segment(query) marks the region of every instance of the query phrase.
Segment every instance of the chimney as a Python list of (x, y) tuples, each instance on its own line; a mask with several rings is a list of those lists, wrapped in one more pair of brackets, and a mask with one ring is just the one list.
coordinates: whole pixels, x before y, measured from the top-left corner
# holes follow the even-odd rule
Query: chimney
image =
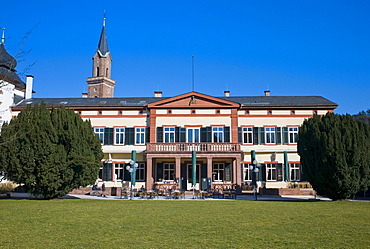
[(270, 96), (270, 91), (269, 90), (265, 90), (264, 92), (265, 96)]
[(82, 93), (82, 98), (88, 98), (88, 93)]
[(25, 99), (31, 99), (32, 97), (33, 80), (34, 77), (31, 75), (26, 75), (26, 88)]
[(154, 97), (162, 97), (162, 92), (161, 91), (158, 91), (154, 92)]
[(230, 91), (224, 91), (224, 97), (230, 97)]

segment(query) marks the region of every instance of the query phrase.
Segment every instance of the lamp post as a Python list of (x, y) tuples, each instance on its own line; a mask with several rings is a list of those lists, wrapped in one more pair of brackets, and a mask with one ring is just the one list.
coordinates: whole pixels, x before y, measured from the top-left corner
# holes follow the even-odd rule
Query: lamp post
[(251, 164), (249, 168), (252, 175), (252, 181), (253, 189), (255, 200), (257, 200), (257, 175), (259, 172), (259, 168), (258, 168), (260, 165), (257, 160), (253, 160), (252, 165)]
[(137, 171), (138, 165), (134, 160), (132, 160), (128, 163), (130, 164), (126, 166), (126, 170), (128, 170), (130, 174), (130, 180), (131, 178), (130, 185), (130, 200), (132, 200), (133, 196), (133, 177), (136, 177), (135, 174), (136, 169)]

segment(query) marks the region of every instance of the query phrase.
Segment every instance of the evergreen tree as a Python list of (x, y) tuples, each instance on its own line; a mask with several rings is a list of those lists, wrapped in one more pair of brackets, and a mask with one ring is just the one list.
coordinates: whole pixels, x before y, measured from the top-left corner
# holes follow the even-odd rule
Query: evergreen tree
[(342, 116), (329, 113), (325, 116), (315, 116), (305, 121), (301, 127), (299, 134), (298, 147), (298, 153), (301, 158), (303, 172), (318, 194), (326, 196), (334, 200), (345, 199), (353, 195), (361, 190), (366, 190), (369, 185), (370, 130), (369, 126), (362, 122), (358, 123), (349, 115)]
[(28, 189), (35, 195), (40, 195), (47, 199), (61, 196), (66, 194), (75, 188), (88, 185), (94, 183), (97, 177), (103, 155), (98, 137), (93, 133), (91, 125), (89, 121), (84, 121), (73, 110), (69, 110), (63, 107), (48, 110), (43, 102), (41, 105), (29, 106), (20, 112), (18, 116), (3, 126), (1, 137), (3, 143), (0, 147), (0, 162), (6, 173), (7, 178), (19, 184), (23, 184)]

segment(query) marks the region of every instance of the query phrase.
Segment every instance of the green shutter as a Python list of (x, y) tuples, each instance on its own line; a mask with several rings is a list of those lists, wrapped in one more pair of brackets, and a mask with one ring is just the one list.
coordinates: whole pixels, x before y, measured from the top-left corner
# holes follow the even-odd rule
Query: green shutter
[(259, 169), (259, 172), (257, 181), (266, 181), (266, 166), (263, 162), (263, 165), (262, 163)]
[(231, 163), (227, 163), (225, 166), (225, 181), (232, 181), (232, 165)]
[(279, 163), (276, 165), (277, 169), (277, 180), (279, 181), (283, 181), (283, 175), (284, 173), (282, 168), (283, 164), (281, 163)]
[(202, 127), (201, 129), (200, 127), (200, 142), (207, 142), (207, 131), (206, 127)]
[(212, 142), (212, 127), (206, 127), (207, 135), (207, 141), (205, 142), (210, 142), (208, 143)]
[(276, 127), (276, 144), (281, 144), (281, 127)]
[(156, 137), (157, 143), (162, 143), (163, 141), (163, 127), (157, 127), (157, 135)]
[(224, 142), (226, 142), (226, 143), (230, 142), (230, 127), (224, 127)]
[(125, 131), (125, 145), (134, 145), (135, 135), (134, 128), (126, 128)]
[(180, 133), (179, 135), (180, 131), (180, 127), (175, 127), (175, 142), (179, 142), (179, 141)]
[(283, 136), (283, 144), (288, 144), (289, 142), (288, 131), (288, 127), (282, 127), (283, 131), (282, 138)]
[(146, 143), (149, 143), (150, 141), (150, 127), (146, 127), (145, 130), (145, 139)]
[(242, 132), (242, 127), (238, 127), (238, 141), (239, 143), (243, 143)]
[(104, 131), (104, 145), (113, 145), (113, 128), (105, 128)]
[(259, 128), (257, 127), (253, 127), (253, 144), (256, 145), (259, 143)]
[(284, 151), (284, 160), (285, 176), (285, 180), (290, 181), (289, 170), (288, 154), (287, 151)]
[(201, 164), (201, 178), (207, 178), (207, 164)]
[(126, 167), (131, 165), (127, 164), (124, 164), (124, 167), (123, 172), (124, 170), (124, 175), (123, 179), (124, 181), (128, 181), (132, 180), (129, 178), (131, 178), (130, 173), (126, 168)]
[(186, 142), (186, 128), (184, 127), (180, 127), (179, 134), (179, 142)]
[(105, 181), (112, 181), (112, 163), (103, 163), (103, 175), (102, 180)]
[(259, 130), (259, 144), (265, 144), (265, 138), (264, 127), (260, 127), (258, 128)]

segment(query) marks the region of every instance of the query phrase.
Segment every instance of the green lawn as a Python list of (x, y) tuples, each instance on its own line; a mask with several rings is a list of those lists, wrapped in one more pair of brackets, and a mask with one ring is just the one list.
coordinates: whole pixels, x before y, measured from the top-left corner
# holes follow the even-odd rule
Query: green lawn
[(330, 202), (291, 202), (245, 201), (120, 201), (96, 200), (0, 200), (0, 248), (153, 248), (313, 248), (370, 248), (370, 202), (352, 202), (348, 201)]

